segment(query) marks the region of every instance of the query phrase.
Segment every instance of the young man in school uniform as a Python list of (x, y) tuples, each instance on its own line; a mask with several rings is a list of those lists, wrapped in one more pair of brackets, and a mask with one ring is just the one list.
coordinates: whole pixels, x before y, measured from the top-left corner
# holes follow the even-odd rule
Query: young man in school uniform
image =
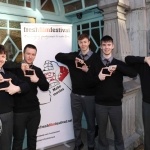
[(123, 98), (123, 76), (135, 77), (137, 75), (135, 71), (123, 62), (113, 57), (112, 52), (114, 48), (113, 40), (111, 36), (105, 35), (101, 40), (101, 44), (100, 46), (102, 50), (102, 54), (99, 58), (95, 59), (95, 61), (90, 68), (88, 72), (88, 76), (87, 80), (91, 86), (97, 86), (96, 89), (95, 101), (96, 105), (96, 118), (98, 125), (99, 129), (98, 140), (98, 150), (109, 150), (109, 145), (106, 136), (106, 130), (108, 122), (108, 116), (114, 132), (114, 140), (115, 150), (124, 150), (124, 145), (122, 133), (122, 103), (121, 99)]
[[(23, 63), (27, 64), (21, 69), (22, 64), (21, 63), (7, 62), (4, 66), (5, 69), (11, 70), (11, 72), (15, 73), (21, 80), (25, 81), (29, 84), (30, 90), (23, 95), (22, 94), (19, 98), (18, 95), (15, 99), (14, 116), (14, 126), (13, 137), (14, 135), (12, 149), (15, 150), (22, 150), (23, 142), (25, 134), (25, 129), (27, 132), (27, 146), (28, 150), (36, 150), (36, 141), (37, 137), (36, 136), (41, 117), (39, 104), (39, 100), (37, 96), (38, 91), (37, 88), (39, 88), (43, 91), (47, 91), (49, 88), (49, 84), (46, 79), (41, 69), (33, 64), (35, 57), (36, 59), (37, 50), (36, 46), (35, 46), (31, 44), (27, 44), (24, 48), (23, 53), (24, 58)], [(25, 70), (25, 67), (29, 67), (27, 71), (27, 72), (30, 71), (30, 75), (25, 75), (24, 73), (26, 69)], [(31, 74), (31, 69), (32, 71), (32, 73)]]
[(90, 40), (88, 35), (86, 34), (81, 34), (78, 38), (78, 44), (80, 48), (80, 51), (76, 52), (64, 53), (58, 53), (55, 57), (57, 61), (62, 63), (68, 66), (70, 74), (72, 84), (71, 101), (71, 106), (73, 118), (73, 125), (75, 140), (75, 146), (73, 150), (80, 150), (82, 149), (84, 145), (81, 139), (81, 121), (83, 112), (84, 112), (87, 123), (87, 138), (88, 150), (94, 150), (94, 146), (95, 130), (95, 101), (94, 103), (95, 95), (95, 87), (89, 88), (86, 84), (86, 78), (87, 72), (91, 65), (97, 54), (92, 52), (89, 47), (90, 45)]
[(17, 76), (10, 72), (5, 70), (3, 67), (6, 61), (6, 51), (4, 46), (2, 45), (0, 45), (0, 150), (11, 150), (12, 137), (13, 131), (13, 116), (14, 98), (17, 97), (18, 97), (24, 94), (30, 89), (28, 84), (24, 81), (20, 80)]

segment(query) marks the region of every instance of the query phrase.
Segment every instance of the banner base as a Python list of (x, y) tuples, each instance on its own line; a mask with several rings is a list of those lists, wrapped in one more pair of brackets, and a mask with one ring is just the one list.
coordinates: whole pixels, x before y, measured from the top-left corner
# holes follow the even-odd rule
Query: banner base
[(69, 148), (70, 148), (70, 144), (69, 146), (66, 142), (64, 142), (64, 146), (68, 147)]
[(54, 145), (46, 147), (39, 149), (36, 150), (44, 150), (58, 146), (63, 145), (66, 147), (70, 148), (70, 145), (68, 143), (74, 142), (74, 139), (67, 141)]

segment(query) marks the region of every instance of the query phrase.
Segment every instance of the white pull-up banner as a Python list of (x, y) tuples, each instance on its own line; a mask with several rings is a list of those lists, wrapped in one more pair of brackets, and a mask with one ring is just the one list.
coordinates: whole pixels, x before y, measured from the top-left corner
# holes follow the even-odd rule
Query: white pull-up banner
[(68, 141), (74, 139), (71, 108), (70, 101), (71, 84), (69, 72), (68, 68), (64, 65), (55, 61), (55, 55), (60, 52), (66, 53), (71, 52), (72, 48), (72, 25), (52, 24), (34, 24), (22, 23), (21, 26), (22, 48), (23, 49), (26, 44), (34, 44), (37, 48), (37, 54), (34, 63), (34, 65), (40, 68), (43, 72), (49, 83), (49, 91), (43, 92), (38, 89), (38, 96), (40, 104), (41, 112), (41, 121), (38, 129), (37, 138), (37, 150), (42, 148), (47, 147)]

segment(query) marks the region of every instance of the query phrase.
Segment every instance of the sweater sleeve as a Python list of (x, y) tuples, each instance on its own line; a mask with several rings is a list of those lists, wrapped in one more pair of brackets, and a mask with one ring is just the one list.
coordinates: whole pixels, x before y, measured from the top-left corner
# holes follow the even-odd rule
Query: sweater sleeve
[(144, 63), (144, 61), (145, 57), (133, 56), (126, 56), (125, 58), (125, 62), (129, 65), (133, 65), (139, 63)]
[(14, 62), (10, 61), (6, 61), (3, 67), (4, 69), (8, 70), (12, 71), (10, 70), (21, 69), (21, 63)]
[(69, 53), (58, 53), (55, 57), (55, 58), (57, 61), (67, 65), (72, 61), (75, 61), (76, 56), (75, 56), (73, 52)]
[(142, 68), (145, 63), (144, 62), (145, 57), (133, 56), (126, 56), (125, 58), (125, 62), (131, 67), (139, 73), (141, 66)]
[(38, 75), (37, 75), (39, 79), (37, 83), (37, 86), (43, 91), (47, 91), (49, 88), (49, 84), (46, 79), (46, 78), (40, 68), (38, 71)]
[(133, 69), (123, 62), (119, 62), (121, 63), (118, 63), (116, 70), (120, 71), (124, 76), (130, 76), (128, 77), (133, 78), (137, 76), (137, 72)]
[(12, 81), (13, 84), (20, 87), (21, 91), (21, 93), (26, 93), (30, 88), (27, 82), (20, 80), (15, 74), (11, 73), (11, 77)]

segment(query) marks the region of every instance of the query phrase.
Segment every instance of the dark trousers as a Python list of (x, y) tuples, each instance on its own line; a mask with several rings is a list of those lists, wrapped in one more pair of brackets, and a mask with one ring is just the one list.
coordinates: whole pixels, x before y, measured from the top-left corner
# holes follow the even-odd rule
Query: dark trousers
[(75, 144), (76, 146), (80, 145), (82, 141), (81, 140), (81, 128), (82, 130), (81, 122), (83, 111), (87, 122), (87, 139), (88, 147), (94, 147), (95, 129), (95, 104), (94, 100), (95, 96), (83, 96), (72, 93), (71, 94), (71, 104), (73, 119), (73, 124), (75, 140)]
[(148, 103), (143, 102), (142, 107), (143, 122), (144, 128), (144, 150), (150, 150), (150, 104)]
[(105, 106), (96, 104), (96, 117), (99, 128), (98, 145), (98, 150), (109, 150), (109, 146), (108, 142), (106, 138), (106, 132), (108, 120), (108, 116), (110, 120), (114, 133), (114, 140), (115, 150), (124, 150), (124, 144), (122, 134), (122, 106)]
[(9, 112), (9, 113), (0, 114), (0, 118), (2, 122), (2, 134), (0, 136), (0, 150), (11, 150), (12, 137), (13, 131), (13, 112)]
[(27, 112), (23, 113), (14, 113), (14, 129), (13, 136), (14, 134), (13, 145), (13, 150), (22, 150), (23, 142), (25, 134), (25, 128), (27, 131), (27, 144), (28, 150), (36, 150), (36, 137), (37, 131), (40, 121), (41, 116), (40, 114), (40, 110), (36, 110), (36, 111)]

